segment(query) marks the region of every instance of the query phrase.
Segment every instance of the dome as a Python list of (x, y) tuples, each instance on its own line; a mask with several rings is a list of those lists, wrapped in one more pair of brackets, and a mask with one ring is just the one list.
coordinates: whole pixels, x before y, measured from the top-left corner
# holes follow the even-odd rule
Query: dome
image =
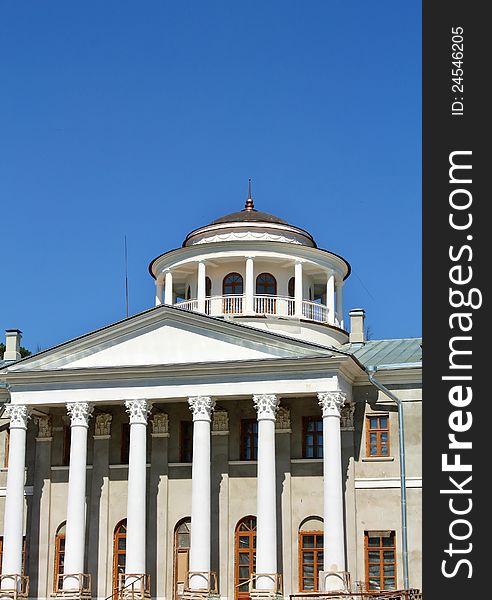
[(214, 220), (209, 224), (196, 229), (189, 233), (184, 241), (182, 246), (187, 246), (196, 244), (239, 239), (244, 240), (249, 239), (268, 239), (274, 241), (282, 241), (316, 247), (315, 241), (308, 232), (296, 226), (290, 224), (285, 220), (275, 215), (255, 209), (250, 186), (248, 196), (244, 208), (240, 211), (229, 213)]

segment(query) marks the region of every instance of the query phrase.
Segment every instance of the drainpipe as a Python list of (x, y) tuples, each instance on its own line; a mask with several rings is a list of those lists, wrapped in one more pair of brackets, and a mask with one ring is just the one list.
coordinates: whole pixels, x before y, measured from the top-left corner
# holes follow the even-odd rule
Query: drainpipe
[(402, 542), (403, 569), (404, 585), (404, 589), (409, 589), (408, 562), (407, 516), (406, 489), (405, 451), (404, 436), (403, 407), (403, 401), (373, 377), (377, 370), (376, 366), (372, 365), (365, 368), (369, 379), (372, 384), (390, 398), (396, 402), (398, 408), (399, 430), (399, 453), (400, 475), (401, 499)]

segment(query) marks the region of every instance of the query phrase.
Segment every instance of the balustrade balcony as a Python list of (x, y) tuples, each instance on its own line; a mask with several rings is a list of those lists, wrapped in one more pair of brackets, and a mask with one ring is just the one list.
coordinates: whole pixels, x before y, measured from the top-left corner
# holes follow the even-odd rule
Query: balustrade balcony
[[(226, 316), (230, 315), (251, 316), (263, 316), (274, 315), (289, 318), (300, 318), (321, 323), (330, 323), (330, 318), (328, 306), (317, 302), (302, 300), (302, 315), (296, 314), (295, 298), (272, 295), (253, 295), (251, 307), (247, 307), (246, 295), (222, 295), (205, 298), (205, 314), (213, 316)], [(184, 310), (199, 312), (197, 298), (174, 303), (175, 307)], [(333, 322), (337, 327), (342, 327), (339, 317), (335, 313)]]

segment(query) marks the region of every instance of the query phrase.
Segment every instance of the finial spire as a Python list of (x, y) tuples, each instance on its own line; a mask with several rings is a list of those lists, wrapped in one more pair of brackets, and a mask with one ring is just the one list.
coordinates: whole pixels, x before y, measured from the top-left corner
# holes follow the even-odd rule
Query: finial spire
[(254, 210), (254, 203), (252, 198), (251, 183), (251, 178), (249, 178), (248, 183), (248, 197), (245, 204), (245, 210), (250, 211)]

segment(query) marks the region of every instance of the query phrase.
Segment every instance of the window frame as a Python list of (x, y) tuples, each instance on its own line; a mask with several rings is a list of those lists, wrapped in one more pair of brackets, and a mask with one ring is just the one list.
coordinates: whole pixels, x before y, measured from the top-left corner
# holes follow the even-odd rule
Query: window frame
[[(302, 457), (306, 459), (319, 459), (323, 458), (323, 421), (322, 416), (314, 415), (308, 415), (302, 417)], [(309, 422), (321, 422), (321, 444), (313, 444), (313, 449), (317, 449), (316, 456), (314, 450), (312, 457), (307, 456), (307, 449), (306, 440), (308, 432), (307, 427)], [(321, 456), (319, 453), (321, 449)]]
[[(381, 534), (383, 531), (371, 531), (366, 530), (364, 533), (364, 552), (366, 590), (393, 591), (397, 589), (397, 563), (396, 540), (396, 531), (392, 530), (384, 531), (387, 535), (370, 535), (378, 533)], [(370, 564), (377, 564), (369, 561), (369, 552), (379, 552), (379, 578), (379, 588), (371, 588), (369, 569)], [(384, 576), (384, 564), (388, 565), (392, 564), (394, 569), (393, 576)], [(393, 562), (389, 563), (384, 563), (384, 552), (389, 552), (393, 552)], [(379, 546), (369, 546), (369, 538), (379, 538)], [(382, 540), (386, 538), (392, 538), (393, 544), (390, 546), (384, 546)], [(387, 588), (384, 581), (392, 578), (394, 587), (392, 588)], [(373, 575), (371, 578), (376, 579)]]
[[(179, 444), (179, 462), (184, 463), (191, 463), (193, 458), (193, 421), (187, 420), (180, 421)], [(185, 429), (189, 429), (189, 431), (185, 431)]]
[[(243, 278), (241, 274), (237, 272), (230, 272), (223, 278), (222, 285), (222, 292), (223, 296), (242, 296), (244, 293), (244, 282)], [(237, 277), (239, 281), (233, 281), (229, 282), (225, 281), (231, 276)], [(232, 292), (226, 292), (226, 286), (230, 286), (232, 288)], [(239, 292), (236, 291), (236, 288), (240, 288), (242, 290)]]
[[(373, 458), (386, 458), (390, 457), (390, 424), (389, 413), (373, 413), (369, 414), (366, 414), (366, 457)], [(370, 438), (371, 434), (376, 434), (376, 453), (371, 455), (371, 445)], [(387, 450), (386, 454), (381, 453), (383, 445), (381, 441), (381, 437), (383, 433), (387, 433), (387, 440), (386, 444)], [(371, 426), (371, 419), (378, 419), (378, 428), (372, 428)], [(380, 427), (380, 419), (386, 418), (387, 422), (387, 427), (384, 428)]]
[[(323, 570), (324, 560), (324, 531), (320, 530), (306, 531), (302, 530), (298, 532), (298, 556), (299, 578), (299, 592), (307, 593), (318, 592), (319, 590), (319, 572)], [(309, 579), (304, 574), (303, 566), (305, 564), (303, 560), (305, 552), (313, 552), (313, 575), (314, 585), (313, 589), (306, 589), (304, 586), (304, 580)], [(303, 538), (309, 536), (314, 536), (314, 547), (306, 548), (303, 543)], [(317, 536), (323, 538), (321, 546), (317, 545), (316, 540)], [(323, 556), (322, 562), (318, 556), (321, 552)], [(321, 562), (321, 566), (318, 568), (320, 562)]]
[[(113, 531), (113, 557), (112, 580), (112, 596), (113, 600), (117, 600), (119, 597), (118, 589), (119, 577), (118, 569), (119, 565), (118, 557), (120, 554), (125, 556), (125, 567), (126, 565), (126, 541), (125, 542), (125, 547), (124, 551), (120, 551), (118, 541), (124, 537), (125, 541), (127, 537), (127, 519), (125, 518), (117, 523)], [(126, 528), (124, 532), (121, 531), (123, 527)]]
[[(240, 460), (245, 461), (257, 461), (258, 451), (258, 420), (255, 418), (246, 418), (240, 420)], [(249, 437), (252, 441), (252, 456), (248, 458), (246, 457), (248, 448), (247, 449), (246, 441)], [(246, 425), (256, 425), (256, 431), (246, 432)]]
[[(277, 280), (272, 274), (267, 272), (264, 272), (259, 274), (256, 278), (255, 283), (255, 294), (262, 296), (277, 296)], [(269, 292), (264, 290), (260, 291), (259, 286), (265, 287), (273, 284), (273, 292)], [(263, 277), (270, 277), (271, 281), (270, 282), (264, 281), (258, 281)]]

